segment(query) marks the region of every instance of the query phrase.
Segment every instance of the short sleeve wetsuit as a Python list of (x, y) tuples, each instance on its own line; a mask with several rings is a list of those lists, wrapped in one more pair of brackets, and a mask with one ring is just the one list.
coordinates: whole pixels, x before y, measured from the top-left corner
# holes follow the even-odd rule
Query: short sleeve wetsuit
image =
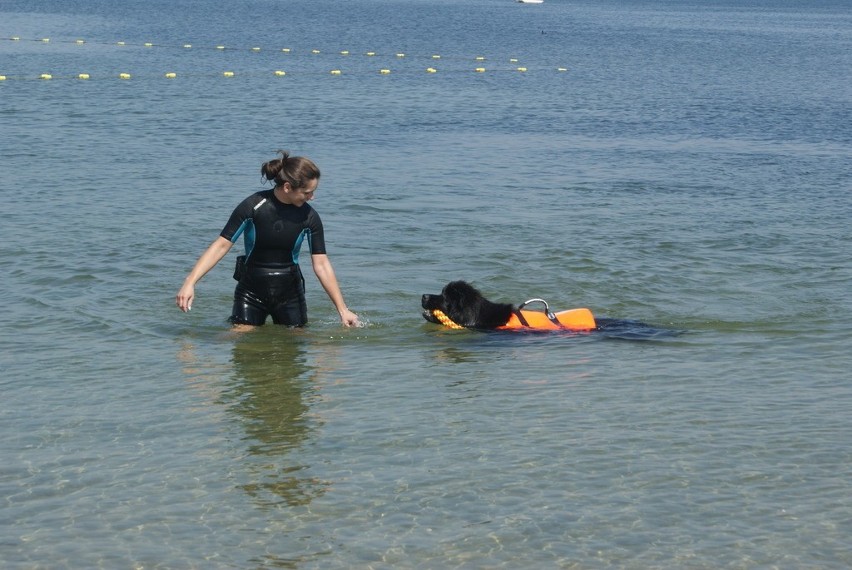
[(299, 207), (279, 201), (271, 189), (252, 194), (236, 207), (220, 235), (234, 244), (242, 234), (244, 238), (245, 250), (244, 266), (235, 290), (231, 322), (237, 324), (262, 325), (270, 314), (274, 323), (302, 327), (307, 321), (307, 310), (303, 277), (299, 267), (299, 255), (303, 243), (307, 241), (311, 254), (326, 254), (323, 225), (317, 212), (307, 203)]

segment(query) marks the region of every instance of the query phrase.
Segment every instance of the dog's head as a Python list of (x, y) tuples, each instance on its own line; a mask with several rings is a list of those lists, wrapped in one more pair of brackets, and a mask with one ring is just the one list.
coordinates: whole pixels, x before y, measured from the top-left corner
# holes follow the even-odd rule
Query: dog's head
[(495, 328), (505, 324), (509, 319), (513, 309), (512, 305), (508, 304), (494, 303), (486, 299), (476, 288), (464, 281), (454, 281), (447, 284), (440, 294), (423, 294), (421, 304), (424, 318), (430, 322), (447, 326), (454, 324), (460, 327), (486, 329)]

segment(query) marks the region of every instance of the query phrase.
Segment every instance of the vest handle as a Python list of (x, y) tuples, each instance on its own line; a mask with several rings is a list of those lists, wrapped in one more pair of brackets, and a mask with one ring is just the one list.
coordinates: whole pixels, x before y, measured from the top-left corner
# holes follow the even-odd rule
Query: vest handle
[(519, 311), (529, 304), (539, 302), (544, 305), (544, 311), (548, 318), (555, 321), (556, 317), (555, 314), (551, 312), (548, 303), (544, 299), (538, 298), (534, 298), (528, 300), (521, 304), (518, 308)]

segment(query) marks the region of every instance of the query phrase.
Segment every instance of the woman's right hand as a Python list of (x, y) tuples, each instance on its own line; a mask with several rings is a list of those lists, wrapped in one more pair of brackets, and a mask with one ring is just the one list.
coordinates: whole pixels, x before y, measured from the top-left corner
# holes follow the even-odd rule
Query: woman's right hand
[(176, 305), (184, 312), (190, 312), (195, 293), (194, 285), (227, 254), (233, 244), (228, 240), (220, 236), (208, 247), (198, 260), (195, 265), (186, 278), (182, 287), (176, 296)]

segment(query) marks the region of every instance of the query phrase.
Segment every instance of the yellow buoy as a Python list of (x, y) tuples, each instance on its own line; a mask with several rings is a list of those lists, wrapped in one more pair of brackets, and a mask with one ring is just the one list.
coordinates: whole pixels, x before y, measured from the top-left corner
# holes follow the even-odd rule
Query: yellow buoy
[(79, 73), (77, 77), (82, 80), (86, 80), (90, 79), (90, 75), (86, 73)]
[(120, 73), (119, 76), (119, 78), (124, 80), (132, 78), (130, 77), (132, 76), (128, 73)]
[(441, 57), (441, 55), (435, 54), (433, 56), (432, 54), (432, 59), (440, 59)]
[(166, 74), (165, 72), (165, 77), (168, 78), (173, 79), (171, 78), (176, 78), (176, 73), (174, 72), (167, 72)]
[(20, 37), (16, 36), (14, 36), (10, 38), (12, 41), (20, 41)]
[(518, 61), (518, 59), (516, 58), (510, 58), (510, 63), (517, 63)]
[(372, 52), (367, 52), (366, 55), (371, 57), (376, 55), (376, 52), (374, 52), (370, 51)]
[(222, 73), (224, 77), (232, 77), (234, 76), (234, 72), (230, 71), (226, 71)]
[(277, 70), (273, 73), (277, 76), (285, 76), (286, 74), (286, 72), (281, 70)]
[(188, 49), (192, 48), (192, 44), (184, 44), (183, 47), (187, 49)]
[(147, 42), (143, 45), (146, 47), (153, 47), (153, 43), (149, 42)]
[(52, 75), (50, 74), (45, 73), (40, 75), (40, 79), (48, 80), (52, 79)]
[(391, 70), (389, 69), (380, 69), (380, 74), (390, 74), (391, 72)]
[(310, 51), (312, 52), (310, 53), (315, 54), (319, 54), (321, 53), (320, 50), (316, 49), (314, 49)]
[(117, 44), (119, 46), (124, 46), (126, 45), (124, 41), (118, 41)]
[(223, 45), (217, 45), (216, 48), (218, 50), (224, 50), (225, 48), (225, 46)]
[(556, 69), (558, 70), (556, 71), (562, 72), (566, 72), (568, 68), (560, 67)]
[(404, 58), (405, 56), (405, 54), (403, 53), (398, 53), (397, 52), (396, 57), (400, 58)]
[(475, 72), (480, 73), (482, 73), (486, 71), (487, 70), (483, 67), (479, 67), (475, 69)]
[(8, 78), (4, 75), (0, 75), (0, 81), (4, 81)]
[(517, 71), (522, 72), (526, 72), (527, 70), (527, 68), (525, 67), (519, 67), (518, 66)]
[(285, 53), (290, 53), (291, 49), (289, 48), (282, 48), (282, 50), (281, 51)]
[(476, 59), (476, 61), (484, 61), (486, 58), (483, 56), (478, 56), (474, 59)]
[(84, 40), (80, 39), (79, 39), (74, 42), (78, 45), (82, 45), (86, 42)]
[(257, 52), (261, 51), (261, 48), (259, 47), (254, 47), (253, 46), (252, 51)]
[(348, 55), (351, 53), (347, 50), (343, 50), (339, 52), (341, 53), (339, 54), (344, 55)]
[(40, 40), (44, 43), (46, 43), (50, 42), (50, 38), (43, 38)]
[(333, 75), (340, 75), (342, 74), (341, 70), (331, 70), (330, 74), (331, 73)]
[(437, 73), (437, 69), (433, 68), (434, 67), (430, 67), (426, 69), (427, 74), (428, 73)]

